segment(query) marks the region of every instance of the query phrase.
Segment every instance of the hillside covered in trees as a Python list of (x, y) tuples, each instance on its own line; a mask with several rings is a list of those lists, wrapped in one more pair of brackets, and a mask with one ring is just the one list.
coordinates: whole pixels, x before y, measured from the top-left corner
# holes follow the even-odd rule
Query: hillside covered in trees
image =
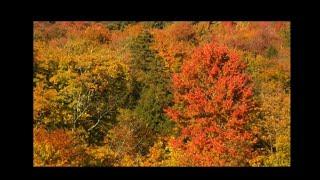
[(33, 41), (33, 157), (34, 166), (97, 166), (101, 167), (120, 166), (150, 166), (154, 167), (165, 166), (183, 167), (188, 166), (208, 166), (212, 167), (229, 166), (236, 167), (259, 166), (290, 166), (290, 22), (192, 21), (112, 21), (46, 22), (34, 22)]

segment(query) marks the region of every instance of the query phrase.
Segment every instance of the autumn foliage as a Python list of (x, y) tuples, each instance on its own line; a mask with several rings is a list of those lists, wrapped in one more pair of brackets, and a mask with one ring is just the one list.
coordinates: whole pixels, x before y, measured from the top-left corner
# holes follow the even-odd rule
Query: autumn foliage
[(251, 145), (253, 138), (248, 128), (249, 119), (248, 114), (253, 107), (252, 96), (252, 85), (249, 76), (244, 73), (245, 65), (236, 53), (214, 43), (210, 43), (196, 49), (190, 60), (186, 60), (182, 67), (181, 73), (173, 74), (173, 88), (175, 107), (167, 109), (167, 113), (181, 128), (181, 135), (171, 142), (173, 146), (182, 150), (187, 158), (182, 165), (205, 166), (232, 166), (245, 165), (247, 159), (251, 157)]
[(94, 21), (46, 22), (34, 22), (33, 40), (33, 166), (97, 166), (101, 167), (118, 166), (149, 166), (153, 167), (164, 166), (229, 166), (237, 167), (250, 166), (290, 166), (290, 50), (290, 22), (192, 21), (150, 21), (146, 22), (124, 21)]
[(60, 129), (52, 131), (49, 131), (42, 127), (40, 127), (34, 130), (34, 160), (36, 164), (44, 166), (80, 166), (85, 163), (87, 157), (85, 151), (83, 144), (72, 137), (71, 132), (67, 132), (64, 130)]

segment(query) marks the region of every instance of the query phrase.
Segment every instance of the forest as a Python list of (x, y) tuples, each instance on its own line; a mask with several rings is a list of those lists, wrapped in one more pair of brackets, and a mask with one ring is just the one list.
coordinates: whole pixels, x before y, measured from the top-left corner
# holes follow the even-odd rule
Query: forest
[(266, 167), (291, 166), (290, 145), (290, 22), (282, 21), (33, 21), (33, 166), (38, 167), (215, 167)]

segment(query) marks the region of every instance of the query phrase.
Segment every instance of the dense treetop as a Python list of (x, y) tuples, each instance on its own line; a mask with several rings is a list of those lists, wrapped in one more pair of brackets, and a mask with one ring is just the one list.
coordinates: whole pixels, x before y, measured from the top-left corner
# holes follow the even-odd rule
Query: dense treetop
[(154, 21), (138, 22), (134, 21), (50, 22), (34, 22), (33, 73), (33, 106), (34, 166), (290, 166), (290, 24), (286, 22), (190, 21)]

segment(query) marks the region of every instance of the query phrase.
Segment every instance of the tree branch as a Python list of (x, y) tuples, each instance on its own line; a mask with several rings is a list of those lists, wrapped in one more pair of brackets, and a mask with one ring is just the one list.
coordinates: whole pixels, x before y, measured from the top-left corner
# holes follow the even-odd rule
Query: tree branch
[(93, 126), (88, 129), (88, 131), (90, 131), (96, 127), (100, 122), (103, 117), (108, 111), (107, 109), (106, 111), (99, 116), (98, 120)]

